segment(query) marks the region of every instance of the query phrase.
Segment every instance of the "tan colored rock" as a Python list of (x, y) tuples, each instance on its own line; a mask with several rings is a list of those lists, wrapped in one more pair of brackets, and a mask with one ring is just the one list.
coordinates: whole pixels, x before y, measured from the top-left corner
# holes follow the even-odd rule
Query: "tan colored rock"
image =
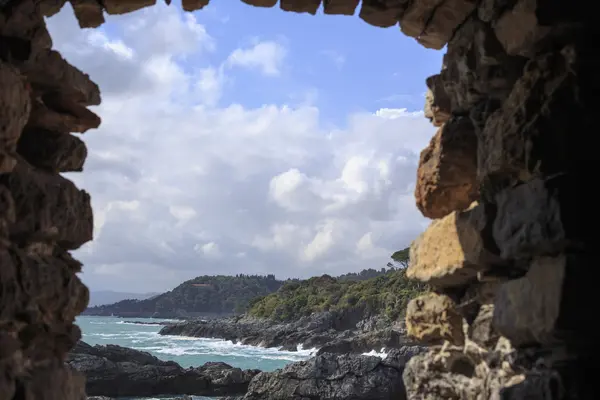
[(288, 11), (300, 13), (307, 13), (315, 15), (321, 4), (321, 0), (280, 0), (280, 8), (285, 11)]
[(567, 263), (567, 257), (562, 255), (557, 257), (542, 257), (534, 259), (525, 277), (507, 282), (499, 288), (495, 300), (493, 322), (494, 328), (501, 334), (509, 339), (515, 347), (549, 342), (554, 338), (555, 330), (561, 311), (561, 304), (563, 300), (563, 289), (565, 282), (565, 270)]
[(156, 5), (156, 0), (103, 0), (103, 4), (105, 8), (107, 13), (112, 15), (119, 14), (124, 14), (133, 12), (140, 9)]
[(454, 212), (443, 218), (433, 221), (424, 233), (419, 236), (410, 246), (410, 263), (406, 273), (407, 277), (429, 283), (437, 287), (448, 287), (461, 286), (471, 283), (476, 280), (478, 271), (485, 269), (487, 265), (496, 261), (496, 257), (489, 251), (485, 249), (484, 233), (489, 230), (492, 222), (486, 214), (485, 206), (474, 203), (470, 209), (460, 212)]
[(337, 15), (354, 15), (356, 9), (359, 3), (359, 0), (323, 0), (323, 6), (324, 14)]
[(429, 119), (435, 127), (441, 127), (450, 118), (450, 114), (443, 111), (440, 107), (436, 105), (434, 96), (432, 91), (429, 88), (427, 92), (426, 91), (424, 113), (425, 117)]
[(489, 399), (481, 396), (484, 389), (483, 379), (475, 374), (475, 363), (465, 355), (462, 348), (453, 347), (448, 349), (434, 350), (414, 356), (406, 364), (403, 374), (403, 379), (406, 390), (406, 398), (413, 400), (440, 400), (444, 399), (461, 400), (468, 400)]
[(397, 24), (402, 14), (408, 6), (409, 2), (408, 0), (388, 0), (381, 2), (382, 1), (369, 0), (365, 1), (363, 0), (361, 9), (359, 15), (360, 18), (371, 25), (384, 28), (393, 26)]
[(78, 21), (80, 28), (97, 28), (105, 22), (102, 5), (96, 0), (70, 0), (76, 17)]
[(441, 218), (456, 210), (464, 210), (474, 201), (478, 199), (477, 171), (477, 140), (471, 120), (465, 117), (454, 117), (441, 127), (431, 141), (428, 147), (421, 152), (417, 175), (415, 194), (417, 206), (424, 216), (431, 218)]
[[(445, 91), (444, 84), (439, 74), (430, 76), (426, 80), (426, 82), (428, 89), (426, 97), (426, 104), (425, 109), (426, 117), (430, 118), (434, 125), (435, 126), (441, 126), (449, 120), (451, 116), (451, 102), (449, 96)], [(431, 117), (427, 116), (428, 111), (431, 115)]]
[(463, 323), (463, 319), (461, 315), (457, 310), (454, 303), (448, 296), (434, 293), (427, 293), (411, 300), (407, 307), (406, 314), (406, 321), (407, 335), (423, 343), (432, 344), (439, 343), (447, 341), (455, 345), (462, 345), (464, 342)]
[(473, 11), (476, 8), (477, 0), (444, 0), (434, 11), (423, 32), (417, 39), (419, 43), (426, 47), (439, 50), (443, 48), (453, 36), (454, 32)]
[(182, 7), (184, 11), (188, 11), (189, 12), (199, 10), (203, 8), (209, 4), (209, 0), (182, 0)]
[(39, 129), (25, 129), (19, 141), (17, 149), (19, 154), (25, 158), (29, 163), (37, 167), (54, 173), (65, 172), (73, 172), (82, 171), (84, 162), (87, 156), (87, 149), (84, 142), (75, 136), (65, 133), (60, 133)]
[(498, 39), (508, 54), (513, 55), (532, 56), (535, 51), (535, 45), (549, 33), (551, 28), (546, 26), (540, 26), (536, 16), (536, 11), (538, 0), (518, 0), (513, 8), (504, 12), (494, 24), (494, 30)]

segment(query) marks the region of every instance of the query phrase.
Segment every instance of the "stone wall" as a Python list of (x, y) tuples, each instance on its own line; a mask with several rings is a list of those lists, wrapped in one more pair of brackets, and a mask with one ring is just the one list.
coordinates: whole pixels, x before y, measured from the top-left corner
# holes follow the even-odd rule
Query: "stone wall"
[[(414, 358), (404, 373), (410, 399), (535, 399), (588, 398), (592, 392), (586, 385), (585, 362), (594, 358), (594, 330), (588, 326), (594, 281), (588, 251), (590, 235), (581, 228), (592, 198), (585, 172), (593, 170), (593, 150), (578, 137), (594, 131), (594, 95), (598, 86), (598, 60), (594, 54), (595, 32), (588, 16), (577, 2), (524, 0), (362, 0), (297, 0), (279, 0), (281, 10), (314, 14), (321, 5), (326, 14), (354, 15), (377, 27), (397, 27), (426, 47), (438, 49), (448, 46), (441, 73), (428, 79), (426, 115), (439, 130), (421, 156), (415, 197), (421, 213), (434, 220), (429, 228), (412, 246), (410, 276), (430, 283), (434, 291), (412, 302), (406, 316), (411, 335), (432, 345), (430, 353)], [(82, 265), (68, 253), (92, 239), (93, 223), (89, 196), (59, 173), (82, 170), (87, 153), (84, 142), (76, 135), (98, 127), (101, 119), (85, 107), (100, 104), (100, 91), (87, 75), (69, 64), (53, 48), (43, 17), (57, 13), (67, 0), (0, 0), (0, 399), (83, 399), (83, 380), (62, 366), (67, 352), (81, 336), (73, 318), (87, 306), (89, 292), (76, 276)], [(70, 0), (81, 28), (99, 27), (107, 14), (122, 14), (155, 4), (156, 0)], [(182, 0), (182, 7), (190, 12), (206, 6), (209, 0)], [(274, 7), (278, 0), (241, 0), (255, 7)]]
[(584, 148), (583, 132), (594, 131), (594, 94), (598, 88), (600, 59), (594, 54), (591, 47), (597, 34), (585, 22), (574, 4), (569, 13), (554, 8), (561, 4), (532, 0), (500, 1), (481, 1), (476, 9), (456, 31), (448, 45), (441, 73), (427, 79), (428, 91), (425, 112), (439, 130), (421, 155), (415, 197), (422, 215), (434, 219), (427, 230), (412, 243), (408, 276), (432, 284), (433, 291), (412, 301), (406, 310), (409, 334), (431, 344), (429, 353), (413, 358), (404, 374), (409, 399), (596, 399), (590, 379), (595, 353), (593, 319), (585, 309), (593, 306), (595, 278), (589, 253), (591, 234), (584, 227), (592, 196), (586, 174), (593, 170), (593, 152)]

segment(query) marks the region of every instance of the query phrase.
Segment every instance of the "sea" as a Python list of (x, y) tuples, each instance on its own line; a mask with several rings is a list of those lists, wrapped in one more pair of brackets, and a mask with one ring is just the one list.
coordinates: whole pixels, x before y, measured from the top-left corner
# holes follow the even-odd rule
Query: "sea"
[[(211, 361), (221, 361), (238, 368), (247, 369), (255, 368), (264, 371), (272, 371), (283, 367), (289, 363), (309, 359), (316, 349), (303, 349), (299, 347), (298, 351), (280, 351), (275, 348), (264, 348), (244, 345), (225, 340), (176, 336), (165, 336), (157, 334), (162, 326), (158, 322), (170, 321), (139, 318), (125, 319), (114, 317), (102, 317), (80, 316), (76, 321), (82, 331), (82, 340), (91, 345), (100, 345), (113, 344), (148, 352), (163, 360), (172, 360), (185, 367), (195, 367)], [(193, 400), (209, 399), (205, 397), (193, 396)], [(128, 321), (143, 322), (147, 324), (137, 324)], [(162, 396), (161, 400), (169, 398)], [(149, 400), (149, 398), (137, 398), (140, 399)]]

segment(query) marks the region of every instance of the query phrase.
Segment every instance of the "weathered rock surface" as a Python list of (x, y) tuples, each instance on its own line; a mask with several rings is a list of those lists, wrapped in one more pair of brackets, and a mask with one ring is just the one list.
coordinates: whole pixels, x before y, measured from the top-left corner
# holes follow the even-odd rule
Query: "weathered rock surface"
[(298, 400), (309, 399), (332, 400), (397, 400), (406, 399), (402, 375), (405, 364), (413, 354), (406, 354), (400, 351), (393, 351), (383, 360), (378, 357), (348, 354), (336, 355), (327, 353), (319, 355), (309, 360), (290, 364), (282, 369), (271, 373), (261, 373), (252, 380), (244, 400)]
[(86, 390), (89, 395), (114, 397), (135, 396), (141, 397), (159, 395), (176, 395), (180, 394), (210, 396), (234, 395), (245, 393), (251, 379), (258, 374), (258, 370), (243, 370), (218, 362), (211, 362), (199, 367), (186, 369), (171, 361), (162, 361), (148, 353), (113, 345), (93, 347), (83, 342), (79, 342), (69, 354), (66, 362), (70, 367), (86, 376)]
[(333, 312), (324, 312), (305, 317), (291, 323), (279, 323), (268, 320), (249, 317), (236, 317), (183, 322), (167, 325), (160, 330), (159, 334), (166, 335), (178, 335), (195, 337), (218, 338), (239, 342), (243, 344), (266, 347), (277, 347), (283, 350), (296, 351), (299, 345), (305, 349), (321, 349), (321, 352), (344, 353), (348, 352), (359, 353), (395, 348), (414, 345), (411, 341), (406, 339), (403, 329), (393, 326), (389, 321), (375, 317), (367, 320), (361, 320), (357, 322)]
[(462, 345), (465, 339), (463, 329), (463, 317), (457, 310), (456, 306), (452, 300), (447, 296), (434, 293), (428, 293), (411, 300), (407, 308), (406, 320), (407, 332), (408, 336), (416, 338), (420, 342), (432, 344), (448, 341), (456, 345)]
[(477, 138), (471, 120), (466, 117), (453, 117), (443, 125), (432, 139), (428, 147), (421, 152), (417, 176), (415, 195), (417, 202), (417, 206), (424, 216), (431, 218), (441, 218), (453, 212), (467, 209), (473, 201), (477, 200), (478, 196), (476, 151), (477, 147)]
[(488, 264), (496, 261), (497, 256), (486, 248), (486, 236), (491, 229), (491, 225), (484, 205), (473, 203), (469, 209), (461, 212), (453, 212), (443, 218), (435, 220), (431, 223), (427, 230), (411, 244), (410, 253), (410, 264), (407, 270), (407, 277), (429, 283), (435, 286), (444, 287), (460, 286), (475, 281), (478, 273), (486, 268)]

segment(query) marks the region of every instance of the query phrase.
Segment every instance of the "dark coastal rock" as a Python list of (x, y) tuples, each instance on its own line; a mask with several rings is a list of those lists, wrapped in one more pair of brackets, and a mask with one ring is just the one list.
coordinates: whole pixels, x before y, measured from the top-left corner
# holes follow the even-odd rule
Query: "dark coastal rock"
[(148, 353), (114, 345), (100, 346), (92, 346), (80, 341), (69, 354), (67, 362), (70, 367), (86, 375), (86, 390), (88, 395), (95, 396), (123, 397), (128, 396), (185, 395), (217, 396), (238, 395), (245, 393), (251, 379), (261, 371), (255, 370), (242, 370), (220, 362), (211, 362), (196, 368), (184, 368), (172, 361), (162, 361)]
[(413, 354), (393, 349), (383, 361), (380, 357), (351, 354), (340, 355), (325, 353), (305, 361), (293, 363), (280, 370), (268, 373), (264, 372), (259, 374), (253, 379), (243, 400), (303, 400), (307, 399), (336, 400), (405, 400), (406, 396), (402, 376), (405, 364)]
[(268, 320), (253, 318), (248, 316), (205, 320), (193, 320), (166, 325), (158, 332), (162, 335), (176, 335), (209, 338), (218, 338), (248, 345), (267, 347), (277, 347), (282, 350), (296, 351), (299, 345), (306, 349), (323, 349), (319, 352), (340, 353), (361, 353), (401, 347), (412, 344), (406, 339), (402, 328), (394, 327), (390, 320), (380, 317), (374, 317), (362, 320), (353, 316), (343, 315), (333, 312), (324, 312), (311, 315), (289, 323), (280, 323)]

